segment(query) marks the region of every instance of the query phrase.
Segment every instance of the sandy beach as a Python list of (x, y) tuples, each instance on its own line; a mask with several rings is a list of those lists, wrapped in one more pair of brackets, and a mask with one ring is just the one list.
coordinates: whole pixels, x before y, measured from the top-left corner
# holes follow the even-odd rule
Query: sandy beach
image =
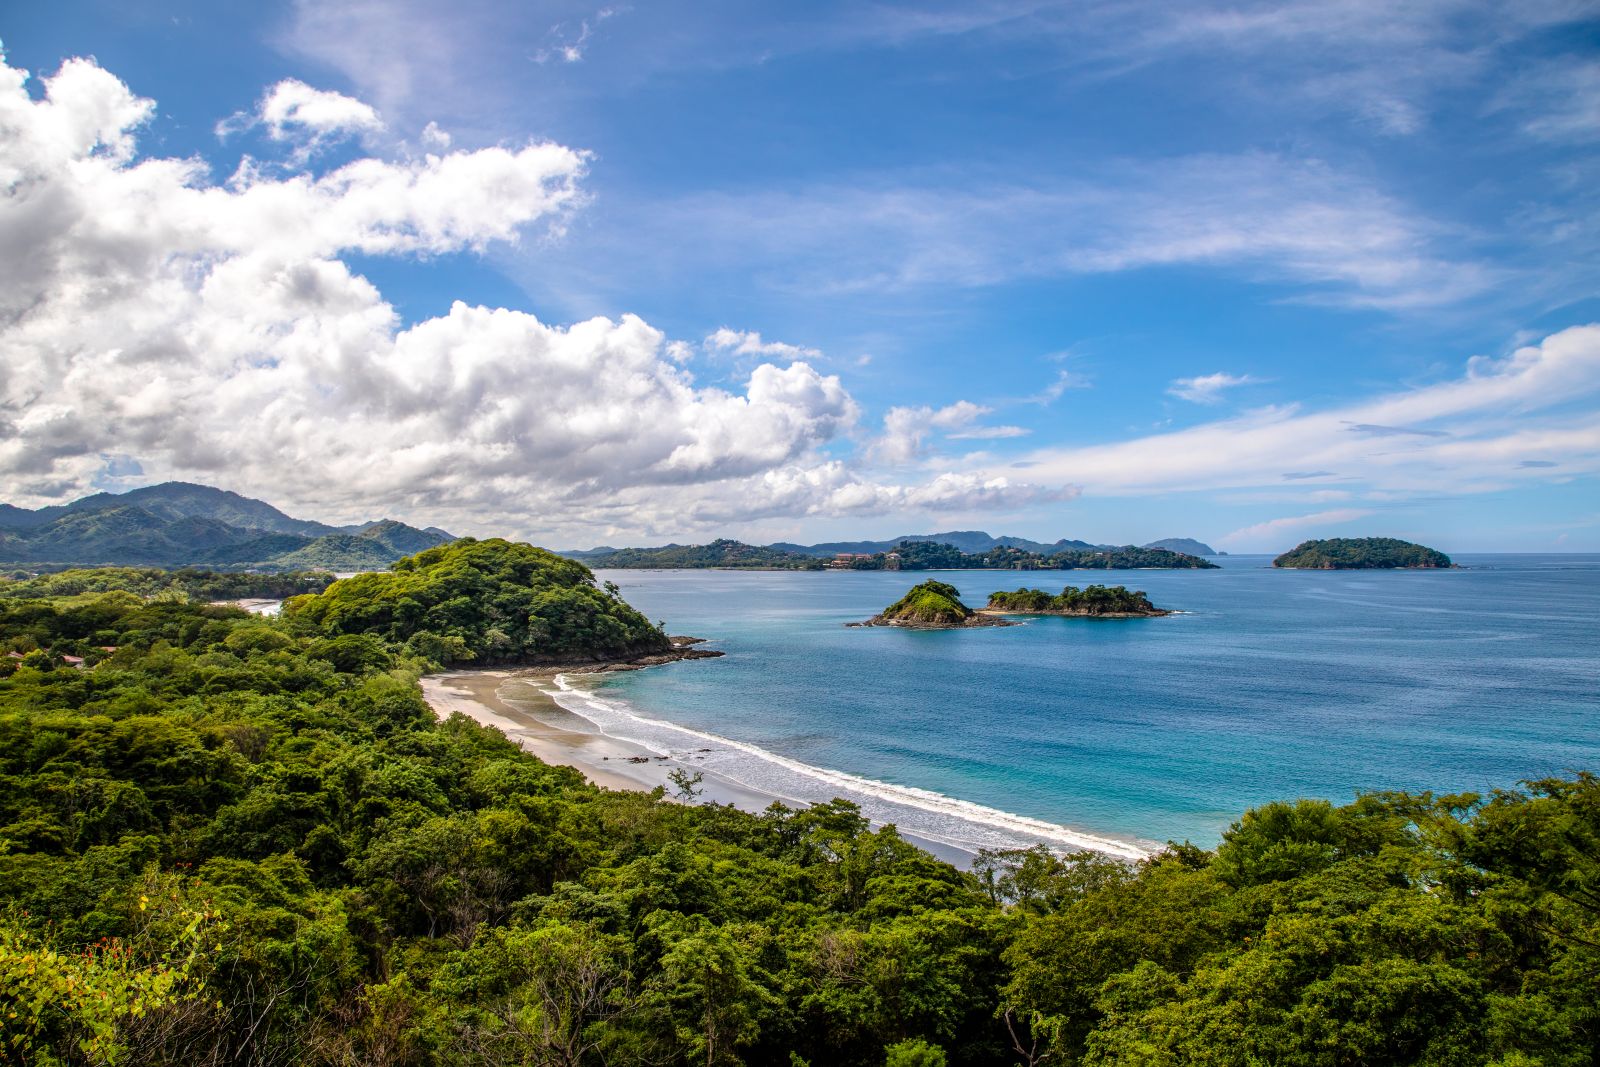
[[(428, 676), (422, 679), (423, 696), (442, 719), (457, 711), (485, 726), (495, 727), (544, 762), (576, 768), (594, 784), (605, 788), (648, 791), (662, 785), (672, 794), (669, 773), (685, 765), (636, 744), (600, 733), (586, 720), (561, 707), (554, 698), (553, 672), (546, 669), (514, 670), (487, 669)], [(763, 810), (777, 798), (706, 773), (702, 786), (705, 798), (755, 812)]]
[[(548, 668), (471, 670), (426, 676), (420, 681), (424, 698), (441, 719), (458, 712), (484, 726), (496, 728), (543, 762), (575, 768), (596, 786), (611, 789), (645, 791), (664, 786), (672, 799), (674, 787), (667, 777), (680, 767), (703, 773), (701, 800), (731, 805), (753, 813), (760, 813), (777, 800), (797, 807), (804, 804), (757, 790), (697, 767), (690, 766), (636, 744), (598, 732), (588, 720), (561, 707), (555, 698), (554, 670)], [(972, 851), (905, 833), (907, 839), (947, 861), (965, 868), (973, 859)]]

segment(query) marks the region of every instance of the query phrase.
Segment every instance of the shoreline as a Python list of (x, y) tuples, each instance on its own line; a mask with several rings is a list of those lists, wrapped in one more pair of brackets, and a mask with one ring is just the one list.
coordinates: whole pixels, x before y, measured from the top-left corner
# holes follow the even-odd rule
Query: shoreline
[[(632, 742), (600, 732), (590, 721), (559, 705), (554, 684), (559, 675), (604, 673), (616, 669), (641, 669), (639, 664), (601, 664), (561, 667), (460, 669), (421, 678), (422, 695), (441, 721), (458, 712), (482, 726), (498, 729), (509, 739), (545, 763), (575, 769), (597, 788), (647, 792), (659, 787), (669, 790), (665, 799), (678, 803), (667, 775), (678, 768), (702, 774), (700, 801), (727, 804), (758, 815), (774, 802), (803, 807), (808, 803), (768, 793)], [(901, 830), (901, 837), (956, 867), (966, 870), (977, 856), (974, 850)]]

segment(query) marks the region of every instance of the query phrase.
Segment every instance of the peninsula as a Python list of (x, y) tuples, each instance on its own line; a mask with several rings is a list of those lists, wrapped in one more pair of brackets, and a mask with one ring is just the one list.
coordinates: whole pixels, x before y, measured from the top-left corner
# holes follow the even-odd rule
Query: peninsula
[(1366, 538), (1339, 538), (1305, 541), (1292, 550), (1277, 557), (1273, 562), (1273, 567), (1289, 569), (1426, 569), (1449, 568), (1454, 566), (1449, 556), (1432, 548), (1393, 538), (1370, 537)]
[(1082, 589), (1068, 585), (1057, 596), (1040, 589), (1026, 589), (994, 592), (982, 612), (986, 614), (1013, 614), (1050, 615), (1097, 618), (1126, 618), (1169, 616), (1171, 611), (1155, 607), (1143, 591), (1130, 591), (1124, 586), (1107, 587), (1099, 584)]
[(892, 626), (913, 629), (950, 629), (976, 627), (1019, 625), (978, 612), (963, 603), (956, 588), (946, 583), (930, 580), (914, 586), (900, 599), (866, 622), (847, 624), (851, 626)]

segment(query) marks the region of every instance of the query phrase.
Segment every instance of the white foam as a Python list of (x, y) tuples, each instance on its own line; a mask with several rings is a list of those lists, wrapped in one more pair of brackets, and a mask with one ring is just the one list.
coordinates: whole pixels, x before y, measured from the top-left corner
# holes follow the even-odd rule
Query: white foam
[(806, 789), (795, 790), (793, 785), (814, 782), (827, 786), (826, 795), (783, 797), (803, 804), (843, 794), (849, 799), (868, 798), (893, 808), (908, 809), (925, 817), (911, 820), (876, 818), (878, 822), (897, 821), (907, 831), (959, 846), (1012, 847), (1042, 842), (1073, 850), (1090, 850), (1128, 860), (1143, 859), (1153, 851), (1139, 844), (1075, 830), (1062, 825), (960, 799), (918, 787), (888, 783), (795, 760), (756, 745), (641, 714), (614, 700), (603, 700), (590, 690), (575, 687), (564, 675), (556, 675), (554, 697), (562, 707), (591, 721), (601, 732), (667, 756), (660, 737), (628, 736), (617, 729), (634, 732), (638, 727), (707, 742), (726, 751), (742, 753), (805, 780), (774, 790), (767, 782), (743, 781), (766, 792), (812, 792)]

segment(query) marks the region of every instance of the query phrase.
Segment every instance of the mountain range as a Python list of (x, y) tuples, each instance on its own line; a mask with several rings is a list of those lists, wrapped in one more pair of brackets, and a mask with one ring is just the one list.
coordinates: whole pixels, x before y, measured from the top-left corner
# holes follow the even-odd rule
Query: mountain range
[(396, 559), (456, 539), (438, 528), (418, 529), (389, 518), (351, 526), (337, 526), (291, 517), (265, 502), (213, 487), (181, 482), (170, 482), (118, 494), (99, 493), (65, 504), (31, 510), (0, 503), (0, 564), (31, 566), (89, 565), (208, 566), (226, 569), (355, 571), (385, 568)]
[[(906, 535), (880, 541), (842, 541), (805, 545), (783, 542), (754, 547), (783, 553), (827, 559), (840, 554), (871, 554), (888, 552), (903, 542), (926, 542), (950, 545), (966, 553), (981, 554), (996, 548), (1014, 548), (1046, 556), (1068, 551), (1108, 550), (1125, 546), (1099, 545), (1080, 540), (1064, 539), (1049, 543), (1012, 536), (995, 537), (983, 531), (950, 531), (941, 533)], [(1151, 549), (1162, 549), (1197, 556), (1214, 556), (1219, 554), (1210, 546), (1191, 538), (1168, 538), (1140, 546)], [(657, 552), (698, 547), (669, 544), (656, 549), (620, 550), (610, 546), (600, 546), (592, 549), (563, 551), (560, 555), (591, 562), (620, 552)]]

